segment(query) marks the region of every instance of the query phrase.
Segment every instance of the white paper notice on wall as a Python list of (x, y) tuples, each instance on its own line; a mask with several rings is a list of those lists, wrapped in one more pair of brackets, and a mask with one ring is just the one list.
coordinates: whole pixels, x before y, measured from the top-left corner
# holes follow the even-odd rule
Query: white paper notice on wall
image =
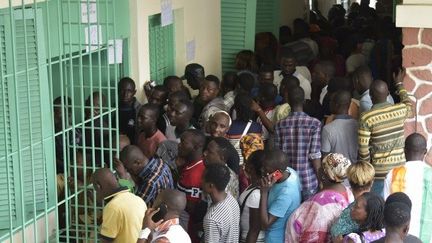
[(115, 64), (122, 63), (123, 47), (123, 40), (121, 39), (116, 39), (114, 40), (108, 40), (108, 58), (109, 64)]
[(165, 26), (169, 25), (173, 23), (173, 15), (172, 4), (172, 0), (161, 0), (161, 26)]
[(84, 23), (96, 23), (97, 21), (97, 6), (95, 2), (91, 1), (88, 3), (86, 2), (82, 2), (81, 5), (81, 22)]
[(87, 52), (97, 50), (99, 45), (102, 45), (103, 41), (102, 40), (102, 27), (99, 25), (91, 25), (90, 27), (86, 27), (84, 28), (85, 38), (86, 50)]
[(196, 45), (195, 39), (192, 40), (187, 42), (186, 45), (186, 61), (189, 62), (194, 60), (195, 59), (195, 55)]

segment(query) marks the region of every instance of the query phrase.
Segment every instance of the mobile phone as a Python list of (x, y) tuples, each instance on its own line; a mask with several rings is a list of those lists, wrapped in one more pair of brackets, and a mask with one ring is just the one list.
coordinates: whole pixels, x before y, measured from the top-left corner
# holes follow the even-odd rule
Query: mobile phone
[(280, 180), (283, 176), (283, 174), (280, 170), (276, 170), (276, 171), (271, 174), (271, 175), (274, 179), (276, 181)]
[(152, 220), (154, 222), (158, 222), (163, 219), (164, 219), (164, 218), (167, 213), (167, 205), (163, 203), (161, 204), (160, 204), (158, 208), (160, 210), (155, 214), (153, 215)]

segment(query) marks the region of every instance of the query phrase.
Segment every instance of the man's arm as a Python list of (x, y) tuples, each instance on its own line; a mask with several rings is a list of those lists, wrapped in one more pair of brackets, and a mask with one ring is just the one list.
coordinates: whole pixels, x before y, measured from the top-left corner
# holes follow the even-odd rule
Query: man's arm
[(395, 85), (397, 89), (397, 94), (399, 95), (401, 102), (405, 104), (407, 108), (407, 117), (412, 117), (413, 115), (413, 110), (412, 103), (409, 97), (407, 90), (404, 88), (403, 83), (404, 78), (406, 74), (405, 69), (401, 69), (403, 70), (400, 70), (396, 77), (394, 77), (395, 83)]
[(318, 171), (321, 166), (321, 156), (322, 158), (321, 151), (321, 131), (320, 124), (318, 121), (318, 123), (312, 134), (312, 136), (310, 146), (309, 159), (315, 171), (316, 175), (318, 175)]
[(361, 161), (370, 162), (370, 156), (369, 145), (371, 132), (367, 123), (362, 118), (360, 118), (358, 134), (359, 154), (359, 160)]

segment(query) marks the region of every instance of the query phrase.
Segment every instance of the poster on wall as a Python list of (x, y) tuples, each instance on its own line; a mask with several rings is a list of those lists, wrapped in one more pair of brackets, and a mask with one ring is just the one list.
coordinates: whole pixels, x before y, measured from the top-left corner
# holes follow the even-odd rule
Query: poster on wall
[(123, 40), (121, 39), (116, 39), (114, 40), (108, 40), (108, 58), (109, 64), (117, 64), (122, 63), (123, 49)]
[(85, 36), (86, 52), (97, 50), (100, 45), (102, 45), (103, 41), (102, 36), (102, 29), (101, 25), (92, 25), (89, 27), (85, 27), (84, 30)]
[(161, 0), (161, 25), (162, 27), (165, 26), (169, 25), (173, 23), (173, 15), (172, 4), (172, 0)]
[(96, 2), (92, 1), (88, 2), (82, 2), (81, 5), (81, 23), (96, 23), (97, 21), (97, 7)]
[(195, 39), (192, 40), (187, 42), (186, 45), (186, 61), (189, 62), (193, 61), (195, 59), (195, 55), (196, 45)]

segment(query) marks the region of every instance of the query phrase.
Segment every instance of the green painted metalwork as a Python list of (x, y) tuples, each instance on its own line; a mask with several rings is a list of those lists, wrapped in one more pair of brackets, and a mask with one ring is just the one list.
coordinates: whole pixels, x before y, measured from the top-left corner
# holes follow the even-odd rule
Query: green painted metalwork
[(222, 58), (222, 72), (233, 71), (235, 67), (234, 66), (235, 57), (238, 52), (245, 49), (254, 50), (255, 25), (257, 0), (221, 0), (221, 14)]
[[(118, 155), (117, 83), (120, 78), (129, 73), (128, 39), (129, 35), (128, 0), (66, 0), (34, 1), (30, 4), (8, 0), (8, 7), (0, 11), (0, 242), (7, 240), (13, 242), (97, 242), (101, 211), (101, 207), (97, 205), (91, 183), (91, 173), (96, 169), (103, 166), (113, 167), (113, 157)], [(120, 51), (117, 47), (108, 45), (109, 40), (121, 39), (123, 43), (123, 62), (109, 59), (109, 53)], [(82, 15), (83, 8), (94, 8), (97, 14), (95, 19), (84, 19)], [(88, 39), (94, 40), (95, 46), (88, 47)], [(96, 35), (90, 32), (94, 28)]]
[(265, 32), (271, 32), (278, 37), (279, 35), (280, 18), (281, 6), (280, 0), (257, 0), (256, 15), (256, 33)]
[(155, 81), (159, 84), (162, 84), (163, 80), (165, 77), (173, 74), (175, 70), (175, 65), (174, 58), (175, 54), (174, 43), (174, 25), (172, 24), (165, 26), (161, 26), (161, 14), (157, 14), (149, 17), (149, 42), (150, 64), (150, 78)]

